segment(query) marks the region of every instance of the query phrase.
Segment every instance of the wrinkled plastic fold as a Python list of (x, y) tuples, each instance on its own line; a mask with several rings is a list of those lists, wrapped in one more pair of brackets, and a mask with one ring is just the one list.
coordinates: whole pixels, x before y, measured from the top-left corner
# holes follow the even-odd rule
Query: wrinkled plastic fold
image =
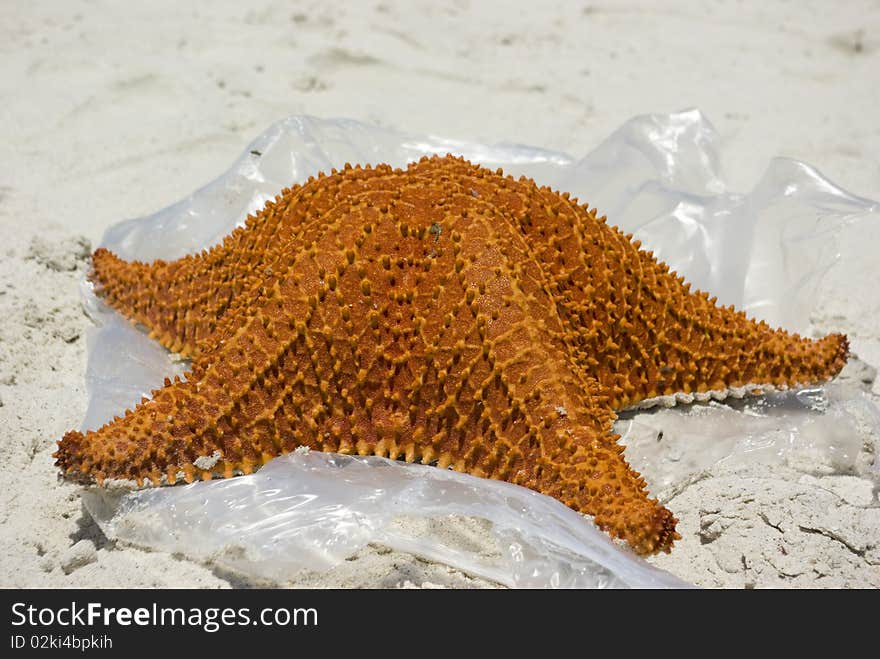
[[(275, 124), (256, 139), (225, 174), (178, 203), (150, 216), (119, 223), (108, 230), (101, 244), (130, 260), (172, 259), (212, 246), (286, 187), (347, 163), (404, 165), (425, 155), (452, 153), (569, 192), (598, 209), (696, 286), (758, 318), (800, 333), (807, 331), (820, 279), (837, 257), (836, 237), (866, 219), (880, 217), (880, 204), (845, 193), (803, 162), (774, 159), (749, 194), (728, 192), (719, 168), (718, 134), (696, 110), (669, 115), (649, 115), (632, 118), (584, 158), (518, 145), (486, 145), (402, 133), (350, 121), (292, 117)], [(136, 545), (180, 553), (261, 579), (285, 584), (302, 571), (327, 570), (370, 543), (406, 551), (509, 586), (548, 587), (674, 587), (686, 584), (646, 563), (593, 527), (590, 521), (552, 499), (517, 486), (390, 460), (298, 452), (276, 459), (252, 476), (121, 494), (96, 489), (88, 493), (86, 504), (108, 537)], [(644, 473), (654, 494), (677, 486), (718, 462), (773, 461), (807, 471), (852, 470), (865, 424), (877, 424), (877, 409), (855, 389), (834, 386), (732, 403), (713, 402), (646, 413), (626, 412), (617, 423), (633, 466)], [(186, 366), (104, 305), (83, 281), (84, 307), (97, 324), (89, 339), (88, 385), (91, 398), (83, 429), (96, 428), (160, 387), (164, 377), (185, 373)], [(490, 545), (457, 541), (442, 529), (456, 520), (478, 520)], [(673, 441), (657, 442), (661, 427)]]
[[(112, 492), (94, 490), (88, 503), (96, 519), (114, 538), (192, 557), (267, 580), (284, 582), (301, 570), (311, 571), (331, 568), (367, 543), (375, 543), (448, 564), (507, 586), (524, 587), (679, 587), (686, 584), (620, 548), (579, 514), (555, 500), (522, 487), (426, 466), (401, 463), (378, 457), (355, 457), (301, 450), (273, 460), (253, 475), (180, 487), (144, 490), (123, 496), (121, 503)], [(426, 523), (429, 519), (442, 520), (450, 516), (490, 521), (495, 544), (470, 552)]]

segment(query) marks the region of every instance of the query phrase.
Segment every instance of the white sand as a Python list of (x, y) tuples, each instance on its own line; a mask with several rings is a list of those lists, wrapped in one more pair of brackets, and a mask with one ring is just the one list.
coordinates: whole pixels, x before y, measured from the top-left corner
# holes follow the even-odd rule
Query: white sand
[[(295, 113), (350, 117), (408, 130), (482, 141), (513, 141), (583, 154), (631, 115), (700, 107), (725, 138), (725, 170), (734, 189), (748, 190), (774, 154), (803, 159), (852, 192), (880, 200), (880, 79), (880, 7), (875, 2), (719, 3), (614, 3), (454, 2), (439, 10), (433, 2), (267, 3), (213, 2), (193, 11), (178, 2), (102, 3), (71, 1), (7, 3), (0, 6), (0, 276), (0, 510), (0, 586), (239, 586), (237, 578), (174, 557), (110, 545), (82, 511), (77, 487), (57, 482), (50, 455), (63, 432), (79, 425), (85, 409), (85, 319), (78, 306), (77, 281), (86, 263), (86, 239), (94, 246), (107, 226), (125, 218), (147, 214), (175, 201), (223, 171), (251, 138), (276, 119)], [(814, 477), (755, 469), (732, 477), (718, 470), (670, 500), (684, 536), (671, 554), (655, 561), (685, 578), (707, 586), (880, 586), (880, 510), (869, 480), (845, 475)], [(841, 246), (847, 256), (831, 274), (814, 321), (818, 330), (848, 332), (855, 351), (869, 364), (880, 365), (880, 227), (874, 225)], [(372, 547), (331, 574), (303, 577), (299, 585), (476, 586), (489, 584), (415, 558)]]

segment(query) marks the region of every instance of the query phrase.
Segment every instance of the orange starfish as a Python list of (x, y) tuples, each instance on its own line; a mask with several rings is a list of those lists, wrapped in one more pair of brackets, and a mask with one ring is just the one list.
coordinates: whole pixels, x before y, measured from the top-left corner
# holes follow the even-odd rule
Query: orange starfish
[(94, 252), (92, 277), (105, 300), (173, 351), (192, 357), (191, 372), (95, 432), (67, 432), (54, 455), (65, 476), (87, 482), (120, 479), (161, 484), (246, 474), (276, 456), (304, 445), (316, 450), (417, 460), (530, 487), (594, 517), (596, 524), (643, 554), (669, 549), (677, 536), (673, 514), (647, 495), (644, 480), (626, 464), (612, 427), (615, 411), (659, 395), (757, 385), (793, 386), (826, 380), (841, 370), (847, 355), (847, 339), (838, 333), (817, 341), (773, 329), (696, 292), (629, 237), (568, 196), (449, 157), (423, 159), (405, 169), (349, 167), (287, 190), (213, 249), (172, 262), (124, 262), (103, 248)]

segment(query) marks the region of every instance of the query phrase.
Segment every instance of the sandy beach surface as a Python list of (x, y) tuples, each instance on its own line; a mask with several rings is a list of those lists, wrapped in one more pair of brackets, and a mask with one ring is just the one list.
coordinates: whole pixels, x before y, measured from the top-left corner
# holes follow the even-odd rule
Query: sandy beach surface
[[(253, 137), (274, 121), (294, 113), (359, 119), (386, 127), (491, 143), (505, 140), (583, 155), (632, 115), (697, 107), (713, 122), (724, 142), (724, 170), (733, 190), (750, 190), (774, 155), (800, 158), (852, 193), (880, 200), (880, 3), (864, 2), (525, 2), (287, 2), (137, 3), (46, 0), (0, 4), (0, 462), (0, 587), (224, 587), (250, 585), (235, 575), (166, 554), (118, 546), (106, 539), (82, 508), (79, 487), (58, 481), (51, 456), (58, 438), (81, 423), (85, 409), (86, 330), (89, 324), (80, 307), (77, 285), (105, 228), (123, 219), (145, 215), (176, 201), (223, 172)], [(679, 518), (682, 538), (672, 553), (651, 560), (690, 582), (709, 587), (880, 587), (880, 511), (874, 482), (860, 472), (807, 474), (755, 466), (731, 474), (718, 467), (665, 502)], [(840, 246), (844, 257), (825, 278), (813, 322), (815, 332), (844, 331), (862, 362), (880, 367), (880, 227), (875, 222), (848, 233)], [(379, 547), (369, 547), (328, 573), (302, 575), (297, 586), (488, 587), (494, 585), (441, 565)], [(880, 402), (880, 385), (865, 366), (851, 378)], [(874, 458), (869, 436), (858, 464), (869, 465)]]

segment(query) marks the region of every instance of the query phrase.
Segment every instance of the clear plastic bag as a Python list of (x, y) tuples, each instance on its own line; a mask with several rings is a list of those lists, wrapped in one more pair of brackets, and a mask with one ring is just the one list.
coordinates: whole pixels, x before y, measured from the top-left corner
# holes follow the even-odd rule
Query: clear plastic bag
[[(819, 278), (837, 257), (834, 237), (861, 218), (880, 215), (878, 204), (849, 195), (803, 163), (777, 158), (748, 195), (728, 192), (718, 169), (717, 134), (697, 110), (673, 114), (632, 118), (584, 159), (515, 144), (490, 146), (394, 132), (351, 121), (293, 117), (277, 123), (252, 142), (227, 173), (180, 202), (153, 215), (120, 223), (108, 230), (101, 244), (129, 259), (175, 258), (214, 244), (285, 187), (347, 162), (403, 165), (426, 154), (451, 152), (516, 175), (522, 174), (588, 201), (698, 287), (754, 315), (793, 331), (806, 331)], [(276, 459), (252, 476), (123, 494), (93, 490), (86, 503), (108, 537), (216, 563), (250, 576), (285, 583), (300, 570), (324, 570), (370, 542), (402, 549), (511, 586), (682, 586), (684, 582), (654, 568), (592, 527), (590, 522), (554, 500), (516, 486), (384, 459), (297, 453)], [(645, 474), (653, 490), (674, 486), (720, 460), (765, 459), (833, 466), (849, 460), (860, 444), (859, 428), (878, 419), (876, 409), (859, 392), (845, 387), (786, 394), (738, 405), (711, 405), (626, 415), (617, 423), (628, 444), (627, 458)], [(88, 384), (91, 398), (83, 429), (96, 428), (160, 386), (164, 377), (184, 373), (186, 367), (101, 303), (84, 281), (83, 304), (97, 324), (89, 339)], [(448, 518), (484, 520), (495, 549), (475, 549), (448, 539), (434, 521)], [(680, 423), (687, 442), (661, 448), (648, 439), (660, 424)]]

